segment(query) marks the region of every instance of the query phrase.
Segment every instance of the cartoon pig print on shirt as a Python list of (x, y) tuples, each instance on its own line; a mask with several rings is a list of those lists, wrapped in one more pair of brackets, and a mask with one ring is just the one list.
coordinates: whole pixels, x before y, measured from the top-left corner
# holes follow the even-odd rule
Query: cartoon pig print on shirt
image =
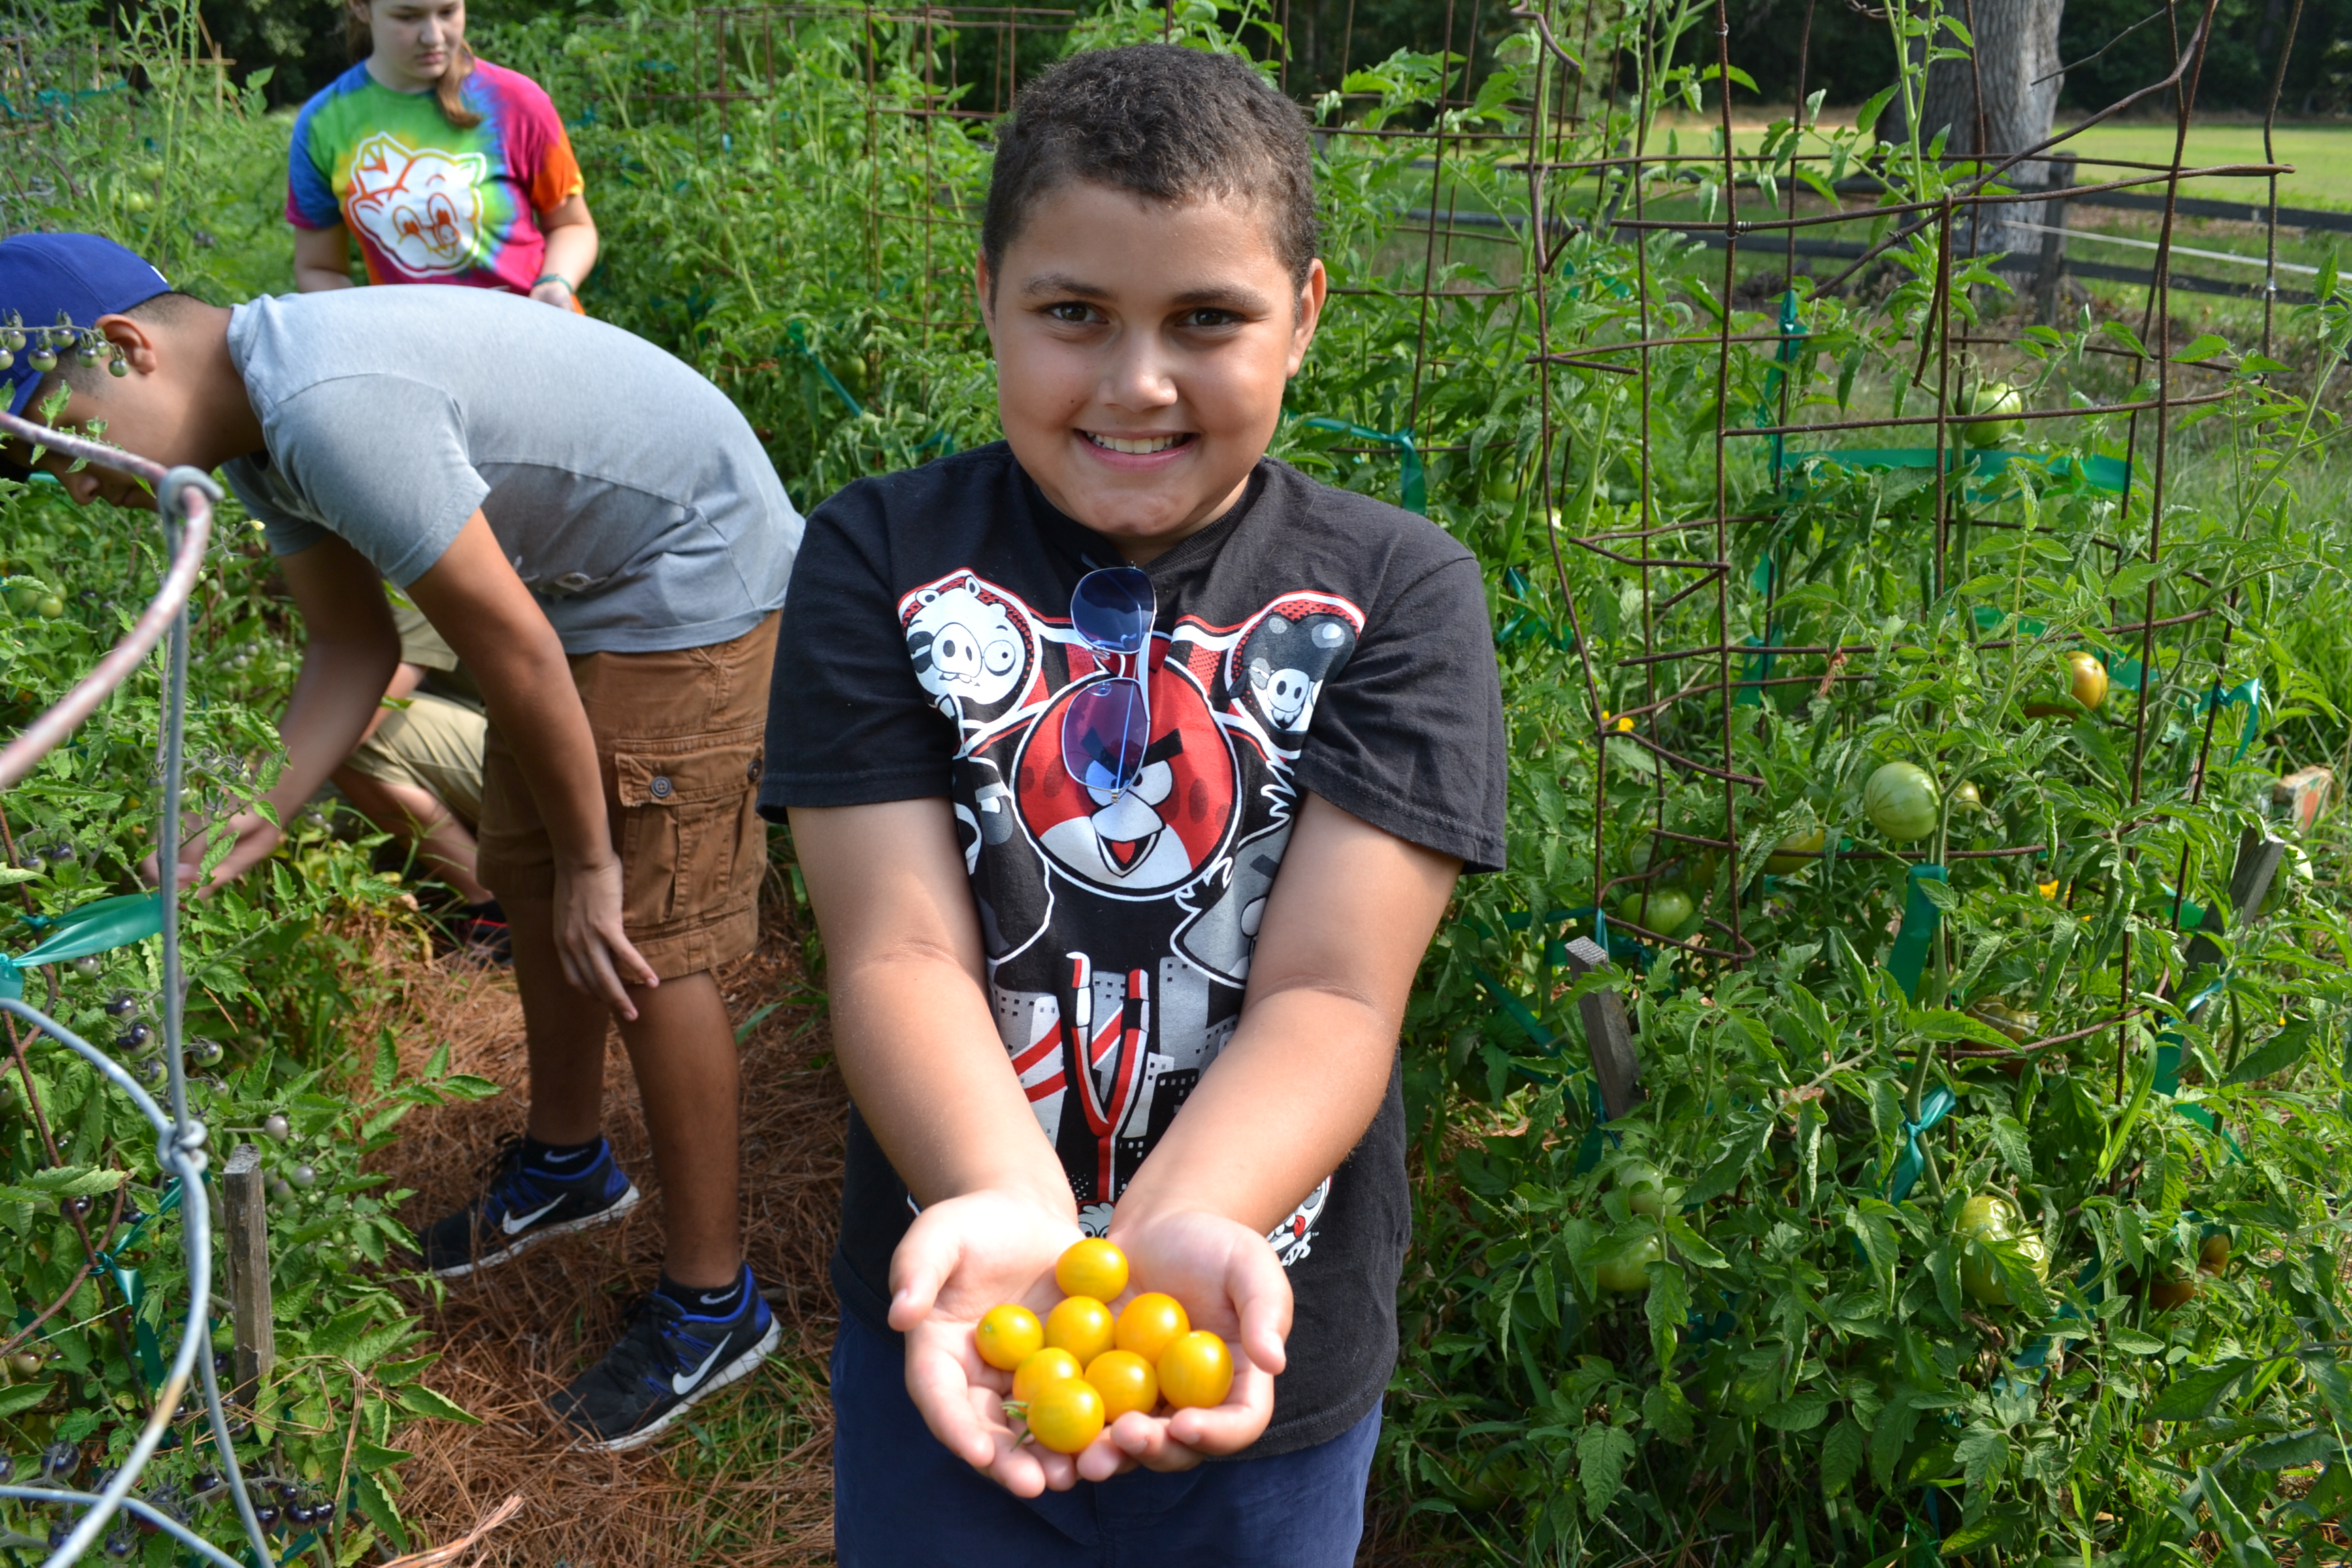
[(1352, 652), (1356, 640), (1355, 628), (1339, 616), (1315, 612), (1295, 621), (1278, 613), (1268, 615), (1250, 635), (1244, 651), (1251, 702), (1275, 731), (1295, 737), (1309, 725), (1325, 678)]
[(478, 263), (482, 217), (479, 184), (488, 166), (485, 155), (410, 146), (391, 132), (380, 132), (361, 142), (353, 153), (345, 216), (410, 276), (453, 276)]
[(1002, 604), (982, 597), (968, 586), (959, 584), (926, 597), (908, 624), (905, 633), (908, 653), (919, 684), (951, 719), (960, 719), (965, 710), (990, 708), (1003, 701), (1015, 690), (1026, 661), (1026, 639)]

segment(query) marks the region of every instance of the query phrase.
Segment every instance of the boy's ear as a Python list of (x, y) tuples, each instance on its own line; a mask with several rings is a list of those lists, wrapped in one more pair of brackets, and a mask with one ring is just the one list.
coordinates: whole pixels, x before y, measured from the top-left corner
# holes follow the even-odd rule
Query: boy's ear
[(993, 346), (994, 339), (993, 280), (985, 249), (979, 249), (975, 251), (974, 270), (974, 285), (977, 303), (984, 327)]
[(1293, 333), (1286, 360), (1286, 376), (1297, 376), (1319, 323), (1320, 312), (1328, 296), (1328, 281), (1324, 263), (1318, 258), (1311, 261), (1306, 281), (1295, 304)]
[(152, 375), (159, 366), (158, 338), (152, 322), (143, 321), (126, 314), (116, 313), (101, 316), (94, 324), (97, 331), (120, 351), (129, 370), (142, 375)]

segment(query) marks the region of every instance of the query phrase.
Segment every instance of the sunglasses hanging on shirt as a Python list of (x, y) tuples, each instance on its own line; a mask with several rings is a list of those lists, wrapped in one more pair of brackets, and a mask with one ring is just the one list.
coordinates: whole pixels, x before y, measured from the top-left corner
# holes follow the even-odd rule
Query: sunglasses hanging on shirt
[(1156, 595), (1149, 575), (1138, 567), (1125, 566), (1089, 571), (1074, 588), (1070, 612), (1071, 626), (1094, 653), (1119, 671), (1076, 692), (1065, 712), (1061, 738), (1063, 762), (1070, 776), (1086, 788), (1115, 797), (1135, 786), (1148, 763), (1150, 708), (1146, 680), (1149, 640), (1156, 619)]

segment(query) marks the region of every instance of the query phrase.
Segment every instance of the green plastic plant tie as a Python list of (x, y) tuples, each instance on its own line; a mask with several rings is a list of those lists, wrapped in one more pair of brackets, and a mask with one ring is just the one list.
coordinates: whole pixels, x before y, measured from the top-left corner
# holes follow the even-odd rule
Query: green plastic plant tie
[(1906, 1119), (1900, 1131), (1905, 1144), (1895, 1162), (1887, 1190), (1890, 1202), (1899, 1204), (1904, 1201), (1924, 1170), (1926, 1158), (1919, 1139), (1955, 1108), (1958, 1100), (1948, 1087), (1937, 1085), (1923, 1097), (1918, 1120)]
[(25, 916), (26, 923), (50, 933), (33, 948), (13, 959), (0, 954), (0, 997), (21, 999), (25, 970), (110, 951), (160, 934), (163, 925), (163, 908), (160, 892), (113, 897), (94, 901), (60, 917)]
[(1309, 427), (1328, 430), (1396, 447), (1400, 456), (1402, 507), (1422, 516), (1428, 515), (1424, 465), (1410, 430), (1390, 433), (1327, 416), (1307, 416), (1298, 422)]
[(824, 362), (807, 346), (804, 323), (793, 321), (787, 328), (788, 343), (779, 351), (780, 356), (787, 352), (797, 354), (813, 365), (823, 382), (844, 405), (854, 418), (863, 418), (866, 411)]
[[(2038, 453), (1957, 446), (1945, 449), (1944, 465), (1948, 472), (1966, 472), (1978, 479), (1989, 479), (2013, 465), (2042, 470), (2057, 482), (2080, 482), (2091, 489), (2120, 494), (2128, 488), (2131, 468), (2122, 459), (2097, 455), (2083, 460), (2070, 456), (2047, 457)], [(1937, 454), (1934, 447), (1835, 449), (1787, 454), (1788, 473), (1801, 480), (1803, 466), (1813, 458), (1852, 468), (1937, 468)], [(1969, 490), (1964, 499), (1974, 501), (1989, 499), (1984, 490)]]
[(1939, 864), (1924, 863), (1909, 868), (1906, 905), (1900, 927), (1885, 965), (1906, 997), (1915, 1000), (1928, 949), (1940, 926), (1940, 910), (1921, 889), (1923, 881), (1947, 881), (1946, 868)]

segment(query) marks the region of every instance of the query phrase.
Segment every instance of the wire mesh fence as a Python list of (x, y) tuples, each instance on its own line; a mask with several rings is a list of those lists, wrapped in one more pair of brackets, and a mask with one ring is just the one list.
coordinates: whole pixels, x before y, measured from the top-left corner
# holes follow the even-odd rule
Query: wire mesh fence
[[(21, 1089), (53, 1163), (60, 1163), (25, 1049), (44, 1034), (77, 1054), (114, 1089), (131, 1099), (158, 1135), (158, 1166), (170, 1176), (162, 1209), (177, 1208), (190, 1285), (179, 1337), (140, 1430), (123, 1461), (89, 1490), (72, 1484), (80, 1456), (69, 1443), (52, 1446), (31, 1484), (0, 1483), (0, 1497), (68, 1510), (41, 1546), (58, 1567), (82, 1559), (122, 1511), (226, 1568), (239, 1562), (191, 1531), (176, 1509), (132, 1494), (149, 1460), (168, 1436), (192, 1389), (198, 1391), (215, 1449), (218, 1489), (231, 1496), (258, 1564), (276, 1562), (238, 1467), (212, 1347), (212, 1223), (205, 1182), (207, 1131), (189, 1111), (183, 1025), (184, 994), (177, 905), (190, 596), (203, 566), (220, 488), (205, 473), (184, 468), (168, 469), (90, 438), (52, 431), (14, 416), (0, 416), (0, 432), (16, 440), (129, 474), (155, 493), (168, 568), (159, 589), (125, 637), (68, 694), (0, 750), (0, 791), (16, 784), (58, 747), (161, 645), (165, 664), (163, 705), (158, 724), (159, 815), (152, 923), (98, 922), (89, 945), (53, 940), (25, 957), (58, 963), (156, 931), (162, 938), (161, 1055), (167, 1073), (161, 1104), (116, 1059), (22, 998), (19, 964), (9, 963), (0, 1000)], [(88, 1267), (67, 1291), (10, 1336), (9, 1346), (24, 1343), (66, 1306), (91, 1272), (111, 1269), (109, 1249), (122, 1243), (111, 1223), (95, 1238), (87, 1224), (89, 1197), (70, 1194), (62, 1201), (88, 1254)], [(54, 972), (50, 972), (50, 1007), (56, 1007)]]

